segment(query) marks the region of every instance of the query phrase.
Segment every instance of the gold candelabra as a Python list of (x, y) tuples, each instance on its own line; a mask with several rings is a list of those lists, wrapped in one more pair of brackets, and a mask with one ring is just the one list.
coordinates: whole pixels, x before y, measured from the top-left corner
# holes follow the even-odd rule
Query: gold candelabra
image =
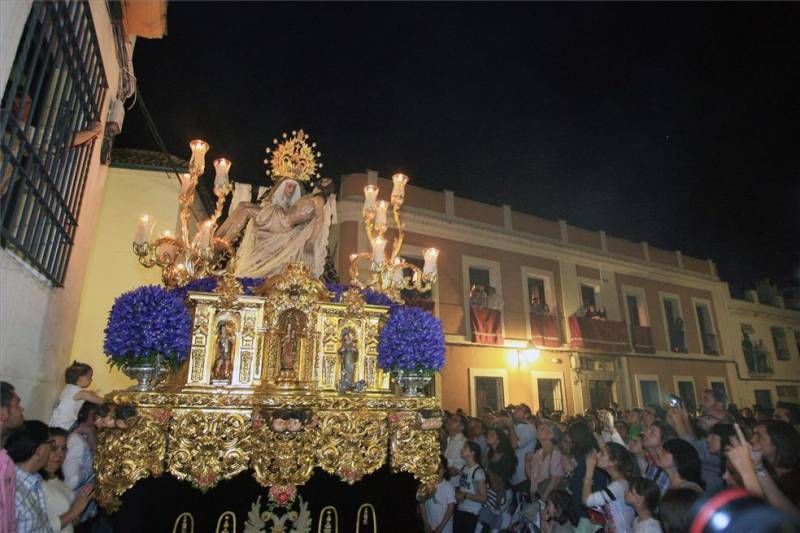
[(201, 140), (190, 141), (191, 157), (187, 173), (179, 173), (180, 187), (178, 201), (180, 208), (180, 236), (175, 236), (167, 229), (159, 236), (151, 241), (151, 235), (156, 221), (148, 215), (143, 215), (139, 220), (133, 242), (133, 251), (138, 256), (140, 264), (148, 268), (156, 266), (162, 269), (162, 280), (167, 287), (181, 286), (192, 280), (212, 274), (219, 274), (225, 259), (231, 256), (231, 247), (227, 241), (214, 237), (217, 220), (221, 215), (226, 196), (234, 189), (228, 177), (231, 162), (223, 157), (214, 161), (215, 172), (214, 193), (217, 198), (215, 211), (209, 219), (197, 225), (197, 230), (194, 236), (190, 238), (189, 221), (198, 182), (205, 170), (205, 157), (210, 145)]
[[(401, 219), (401, 209), (403, 204), (408, 177), (398, 173), (392, 177), (393, 187), (389, 203), (378, 199), (379, 188), (373, 184), (365, 186), (362, 214), (368, 239), (373, 251), (357, 253), (350, 256), (350, 276), (352, 284), (362, 289), (368, 288), (385, 294), (395, 302), (402, 303), (401, 290), (415, 290), (421, 293), (430, 292), (437, 279), (437, 260), (439, 252), (435, 247), (423, 249), (424, 265), (422, 269), (398, 256), (404, 242), (404, 226)], [(385, 235), (388, 228), (387, 221), (389, 206), (390, 205), (397, 232), (391, 247), (391, 251), (387, 254), (386, 247), (388, 242)], [(368, 278), (365, 282), (361, 280), (359, 264), (364, 261), (369, 261)], [(406, 270), (410, 270), (412, 275), (406, 276)]]

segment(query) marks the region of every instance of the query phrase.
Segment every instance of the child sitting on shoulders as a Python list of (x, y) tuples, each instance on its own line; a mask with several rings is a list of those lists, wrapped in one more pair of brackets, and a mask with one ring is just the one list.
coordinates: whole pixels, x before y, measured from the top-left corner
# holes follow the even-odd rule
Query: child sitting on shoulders
[(100, 405), (105, 401), (92, 391), (86, 390), (92, 382), (93, 372), (91, 365), (75, 361), (65, 370), (65, 386), (60, 395), (56, 406), (53, 411), (50, 421), (50, 426), (62, 428), (66, 431), (70, 431), (77, 420), (78, 413), (85, 401)]

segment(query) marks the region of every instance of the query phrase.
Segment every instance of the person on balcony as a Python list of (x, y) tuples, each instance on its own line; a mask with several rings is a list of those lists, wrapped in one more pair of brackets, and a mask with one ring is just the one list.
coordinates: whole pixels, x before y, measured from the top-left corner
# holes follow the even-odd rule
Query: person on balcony
[(486, 301), (486, 307), (491, 310), (502, 311), (504, 304), (503, 300), (497, 293), (496, 289), (489, 285)]
[(470, 306), (474, 307), (483, 308), (487, 307), (487, 294), (485, 288), (481, 285), (477, 284), (473, 284), (470, 291)]
[(541, 302), (538, 296), (533, 296), (531, 302), (530, 310), (531, 314), (541, 315), (544, 314), (549, 314), (550, 310), (549, 306), (545, 303)]

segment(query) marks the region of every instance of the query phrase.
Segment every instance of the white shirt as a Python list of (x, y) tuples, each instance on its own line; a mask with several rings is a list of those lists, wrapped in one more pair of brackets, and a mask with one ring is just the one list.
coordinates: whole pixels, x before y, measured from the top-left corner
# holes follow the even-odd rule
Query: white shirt
[(42, 486), (46, 498), (48, 519), (51, 527), (54, 532), (63, 532), (72, 533), (74, 529), (72, 524), (67, 524), (62, 529), (60, 517), (69, 510), (75, 498), (74, 492), (61, 480), (56, 478), (43, 481)]
[(523, 423), (516, 423), (514, 427), (518, 442), (515, 452), (517, 458), (517, 462), (514, 473), (511, 479), (511, 484), (516, 485), (526, 480), (525, 463), (526, 456), (528, 452), (533, 452), (536, 445), (536, 430), (532, 424), (525, 422)]
[(78, 413), (85, 400), (77, 400), (73, 397), (82, 390), (79, 386), (72, 384), (67, 384), (60, 394), (58, 402), (53, 411), (49, 426), (62, 428), (66, 431), (70, 430), (76, 421)]
[[(606, 489), (592, 493), (587, 500), (586, 505), (588, 507), (601, 508), (607, 519), (606, 527), (613, 526), (615, 533), (630, 533), (635, 515), (635, 509), (626, 503), (624, 498), (628, 485), (627, 481), (621, 479), (611, 482)], [(613, 494), (613, 499), (608, 495), (607, 490)]]
[[(438, 485), (433, 495), (424, 502), (424, 507), (428, 523), (432, 529), (436, 528), (441, 522), (447, 512), (448, 504), (456, 504), (455, 491), (451, 484), (446, 481), (442, 480)], [(453, 517), (452, 515), (442, 530), (442, 533), (453, 533)]]
[(67, 450), (64, 462), (62, 468), (65, 478), (66, 485), (73, 490), (76, 490), (85, 484), (93, 477), (92, 462), (92, 455), (87, 441), (82, 435), (72, 432), (67, 439)]
[[(470, 466), (464, 466), (458, 479), (458, 486), (465, 494), (478, 494), (477, 486), (479, 481), (483, 480), (485, 484), (486, 475), (484, 469), (478, 464)], [(472, 514), (478, 515), (484, 503), (465, 498), (458, 504), (457, 509), (460, 511), (468, 512)]]
[(651, 517), (651, 518), (642, 521), (637, 517), (633, 525), (633, 533), (663, 533), (661, 526), (659, 521)]
[[(463, 433), (459, 433), (454, 436), (447, 436), (447, 444), (444, 455), (447, 460), (448, 468), (455, 468), (460, 470), (462, 467), (466, 465), (466, 461), (461, 456), (461, 451), (467, 440)], [(459, 486), (458, 475), (452, 475), (450, 481), (451, 484), (454, 488)]]

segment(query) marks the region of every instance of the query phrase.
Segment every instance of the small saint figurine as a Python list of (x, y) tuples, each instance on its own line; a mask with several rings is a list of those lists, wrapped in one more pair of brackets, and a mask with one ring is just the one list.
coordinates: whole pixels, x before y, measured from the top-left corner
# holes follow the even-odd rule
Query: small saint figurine
[(364, 390), (366, 384), (364, 380), (355, 381), (356, 364), (358, 357), (358, 351), (356, 346), (355, 333), (351, 327), (345, 327), (341, 333), (341, 346), (338, 352), (340, 357), (341, 367), (339, 383), (339, 392), (355, 391), (359, 392)]
[(216, 347), (216, 356), (212, 370), (211, 380), (223, 380), (230, 381), (232, 372), (232, 359), (235, 336), (235, 326), (233, 322), (227, 321), (222, 321), (218, 323)]
[(280, 359), (280, 370), (285, 371), (293, 371), (296, 348), (296, 332), (292, 327), (292, 322), (290, 321), (287, 326), (287, 331), (282, 343)]

